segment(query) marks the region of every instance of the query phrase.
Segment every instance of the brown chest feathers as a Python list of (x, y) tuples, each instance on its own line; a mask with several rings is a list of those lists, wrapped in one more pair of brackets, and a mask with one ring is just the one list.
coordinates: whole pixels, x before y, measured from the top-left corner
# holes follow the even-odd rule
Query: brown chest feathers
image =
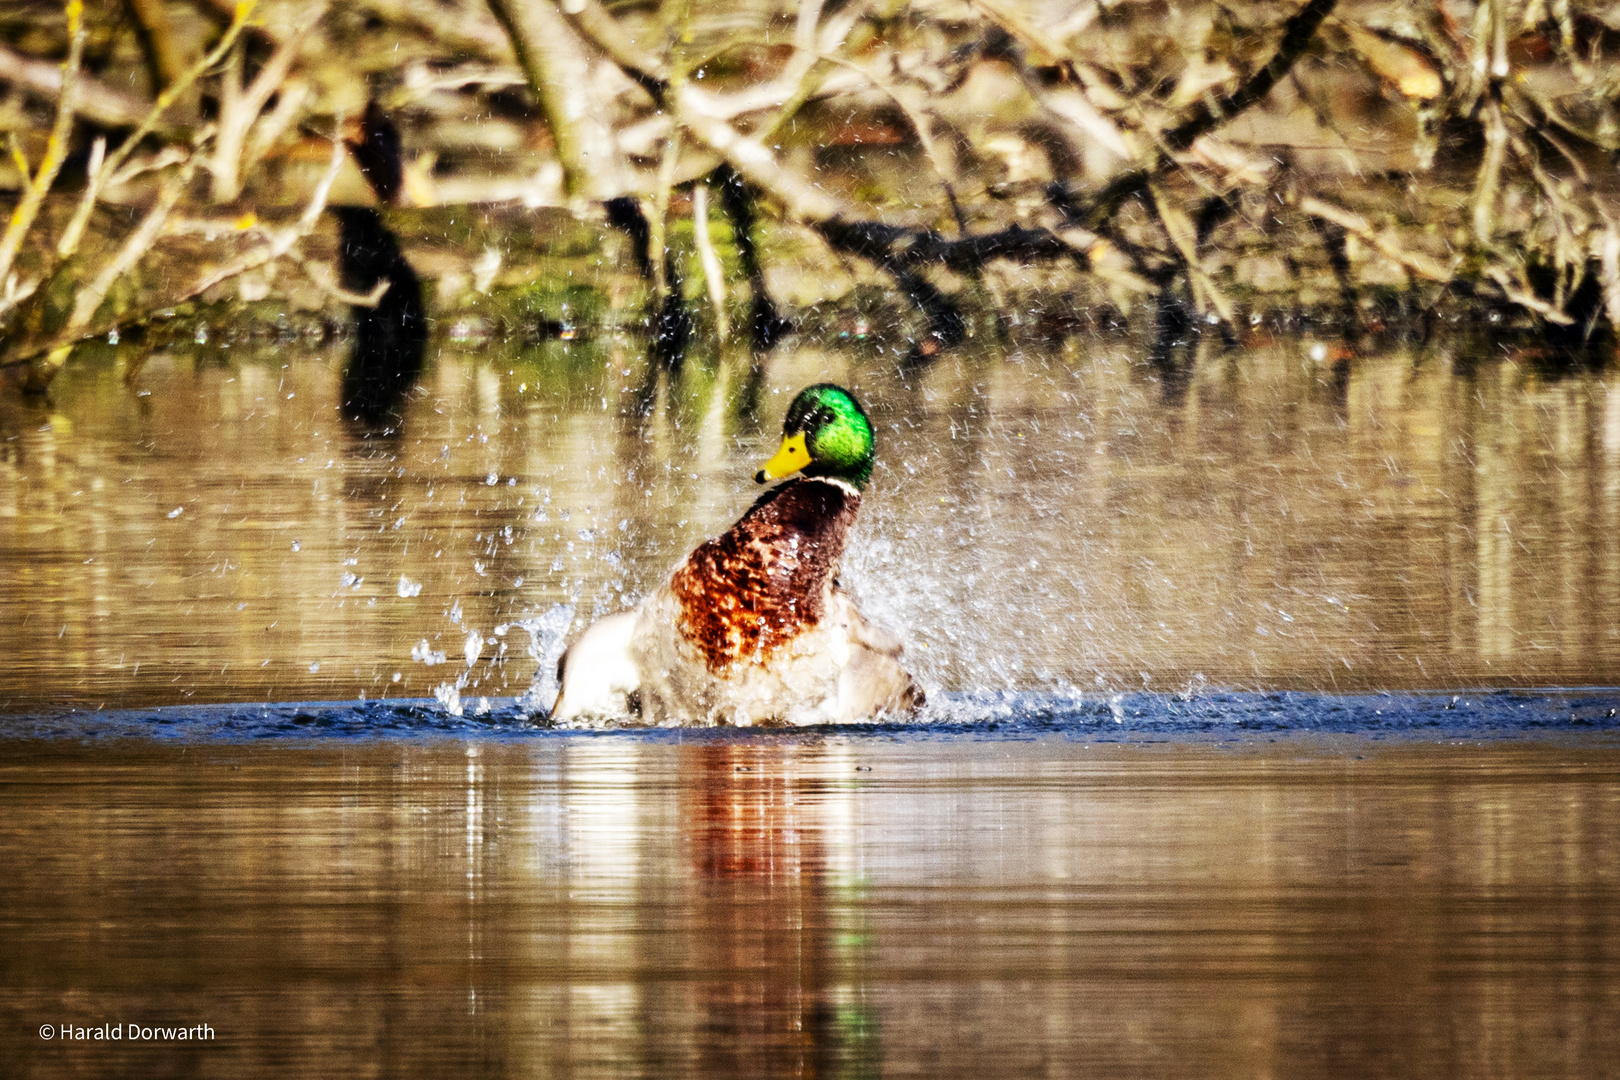
[(859, 495), (838, 484), (809, 478), (792, 480), (764, 494), (730, 531), (699, 546), (675, 572), (669, 585), (680, 607), (679, 630), (701, 652), (710, 671), (720, 673), (741, 661), (764, 662), (779, 647), (820, 623), (826, 586), (837, 570), (847, 535), (859, 505)]

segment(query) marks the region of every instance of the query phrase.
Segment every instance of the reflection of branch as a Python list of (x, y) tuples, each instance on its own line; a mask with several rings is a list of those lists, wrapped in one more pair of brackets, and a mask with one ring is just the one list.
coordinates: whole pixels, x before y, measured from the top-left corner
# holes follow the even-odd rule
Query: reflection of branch
[(82, 18), (83, 8), (82, 0), (67, 0), (66, 13), (70, 43), (68, 57), (63, 69), (62, 89), (54, 123), (37, 173), (30, 178), (25, 161), (21, 162), (23, 169), (24, 191), (0, 240), (0, 280), (6, 277), (24, 238), (34, 222), (45, 197), (49, 191), (66, 156), (73, 122), (77, 91), (76, 81), (83, 53), (86, 33)]
[(1114, 179), (1092, 198), (1090, 206), (1080, 223), (1091, 229), (1099, 228), (1115, 211), (1124, 200), (1144, 190), (1150, 181), (1174, 165), (1174, 155), (1186, 150), (1201, 136), (1212, 131), (1265, 97), (1280, 78), (1290, 70), (1312, 41), (1321, 22), (1336, 4), (1336, 0), (1310, 0), (1285, 23), (1282, 37), (1270, 61), (1230, 94), (1216, 97), (1199, 105), (1191, 115), (1163, 131), (1159, 136), (1160, 146), (1146, 163)]
[(706, 288), (715, 312), (717, 336), (723, 343), (729, 336), (729, 320), (727, 312), (724, 279), (721, 264), (712, 242), (708, 219), (708, 186), (699, 182), (692, 189), (694, 240), (700, 256), (700, 263), (705, 280)]

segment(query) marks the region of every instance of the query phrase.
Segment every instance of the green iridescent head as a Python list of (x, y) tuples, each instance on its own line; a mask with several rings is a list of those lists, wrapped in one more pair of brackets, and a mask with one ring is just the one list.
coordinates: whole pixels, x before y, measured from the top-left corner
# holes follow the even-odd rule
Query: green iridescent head
[(872, 426), (863, 409), (849, 392), (838, 386), (824, 383), (811, 386), (800, 392), (789, 407), (784, 424), (784, 438), (780, 449), (755, 475), (756, 482), (762, 483), (801, 471), (807, 476), (818, 476), (844, 480), (862, 491), (870, 479), (875, 458), (875, 440)]

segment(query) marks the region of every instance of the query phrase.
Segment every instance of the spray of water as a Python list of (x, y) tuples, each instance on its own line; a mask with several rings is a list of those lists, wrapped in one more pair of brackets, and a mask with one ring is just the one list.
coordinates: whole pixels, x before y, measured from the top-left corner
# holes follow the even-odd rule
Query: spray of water
[(526, 631), (529, 636), (528, 653), (537, 663), (536, 675), (527, 692), (519, 698), (519, 707), (527, 716), (544, 715), (555, 699), (559, 686), (556, 676), (557, 664), (565, 648), (568, 634), (574, 622), (575, 608), (572, 604), (558, 603), (542, 614), (534, 617), (518, 620), (514, 625)]

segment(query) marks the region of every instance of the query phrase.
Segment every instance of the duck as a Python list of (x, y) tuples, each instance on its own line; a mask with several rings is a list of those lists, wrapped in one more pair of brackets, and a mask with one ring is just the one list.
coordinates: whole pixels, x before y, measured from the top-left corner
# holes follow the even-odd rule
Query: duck
[(910, 716), (926, 702), (924, 692), (902, 663), (902, 641), (896, 633), (864, 616), (838, 580), (841, 559), (876, 460), (872, 421), (851, 392), (830, 382), (802, 389), (787, 409), (780, 448), (754, 475), (757, 483), (773, 483), (726, 533), (700, 544), (635, 608), (599, 619), (571, 644), (558, 662), (559, 691), (549, 715), (553, 723), (634, 718), (655, 725), (773, 726), (858, 723), (886, 716)]

